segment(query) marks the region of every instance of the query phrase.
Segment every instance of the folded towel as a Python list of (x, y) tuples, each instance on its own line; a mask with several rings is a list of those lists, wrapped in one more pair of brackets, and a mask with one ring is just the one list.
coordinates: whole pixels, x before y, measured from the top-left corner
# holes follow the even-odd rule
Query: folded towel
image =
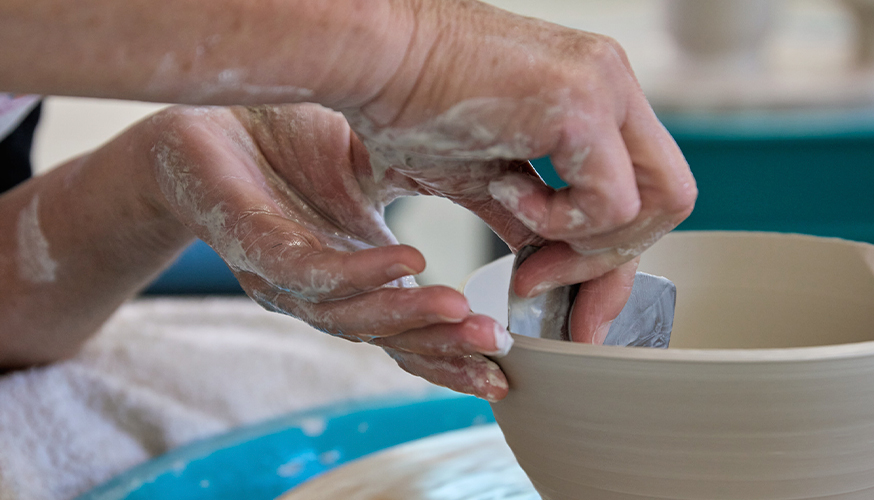
[(243, 425), (293, 411), (344, 400), (402, 393), (420, 394), (432, 389), (429, 383), (401, 371), (380, 349), (332, 338), (294, 319), (265, 311), (246, 298), (158, 299), (133, 301), (122, 308), (74, 359), (41, 368), (0, 376), (0, 500), (68, 500), (133, 466), (180, 445)]

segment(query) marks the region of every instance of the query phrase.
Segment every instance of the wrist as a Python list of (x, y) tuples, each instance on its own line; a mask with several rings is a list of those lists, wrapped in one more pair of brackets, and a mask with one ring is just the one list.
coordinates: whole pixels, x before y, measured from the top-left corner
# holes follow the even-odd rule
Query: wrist
[[(421, 0), (379, 0), (368, 2), (357, 2), (353, 0), (344, 0), (345, 8), (338, 7), (336, 2), (329, 2), (325, 5), (313, 5), (325, 2), (303, 2), (310, 6), (309, 19), (329, 19), (330, 35), (321, 47), (312, 46), (312, 50), (305, 50), (302, 61), (309, 67), (318, 69), (314, 79), (313, 96), (311, 100), (334, 110), (360, 107), (380, 96), (395, 79), (406, 80), (411, 66), (424, 56), (425, 51), (419, 51), (416, 41), (424, 37), (418, 32), (422, 10)], [(313, 38), (324, 38), (323, 34)]]
[[(456, 102), (472, 96), (463, 93), (471, 90), (463, 85), (468, 78), (475, 79), (483, 72), (482, 61), (471, 56), (493, 41), (488, 39), (502, 34), (500, 25), (496, 34), (494, 24), (501, 21), (502, 16), (513, 15), (476, 0), (443, 0), (436, 2), (417, 0), (399, 0), (395, 2), (399, 17), (406, 16), (414, 29), (406, 35), (403, 58), (385, 83), (364, 102), (351, 108), (361, 111), (369, 122), (378, 127), (410, 125), (404, 116), (408, 114), (415, 116), (413, 122), (424, 117), (431, 117), (444, 111), (445, 102)], [(505, 84), (505, 82), (491, 82), (485, 85), (469, 85), (477, 92), (488, 92), (493, 86)], [(499, 64), (493, 58), (491, 65)]]
[[(160, 132), (151, 119), (136, 126), (94, 153), (89, 160), (94, 162), (97, 175), (113, 176), (118, 182), (118, 188), (121, 194), (116, 200), (117, 206), (127, 206), (128, 220), (119, 235), (125, 246), (134, 249), (146, 261), (169, 259), (196, 239), (168, 204), (158, 185), (151, 162), (152, 148)], [(110, 165), (113, 171), (98, 172)], [(118, 167), (122, 167), (124, 171), (118, 173)]]
[[(227, 0), (223, 2), (206, 2), (206, 14), (217, 20), (207, 23), (217, 25), (221, 35), (209, 36), (202, 55), (190, 61), (177, 61), (173, 64), (160, 64), (153, 76), (151, 100), (192, 104), (237, 105), (313, 102), (335, 109), (359, 106), (376, 96), (404, 64), (408, 46), (416, 31), (418, 4), (421, 0), (278, 0), (271, 2), (253, 2), (249, 0)], [(205, 26), (214, 31), (216, 26)]]

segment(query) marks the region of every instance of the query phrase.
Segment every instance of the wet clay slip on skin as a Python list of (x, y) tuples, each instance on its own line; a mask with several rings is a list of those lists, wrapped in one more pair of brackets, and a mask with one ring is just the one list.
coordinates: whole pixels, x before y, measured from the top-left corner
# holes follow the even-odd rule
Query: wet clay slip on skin
[[(645, 253), (639, 270), (671, 279), (677, 286), (677, 306), (670, 349), (599, 346), (517, 336), (510, 354), (497, 360), (509, 378), (510, 391), (506, 399), (493, 405), (495, 416), (518, 461), (545, 500), (731, 500), (874, 500), (874, 245), (795, 235), (729, 232), (690, 232), (671, 234)], [(470, 278), (464, 289), (474, 311), (505, 320), (512, 256), (483, 267)]]

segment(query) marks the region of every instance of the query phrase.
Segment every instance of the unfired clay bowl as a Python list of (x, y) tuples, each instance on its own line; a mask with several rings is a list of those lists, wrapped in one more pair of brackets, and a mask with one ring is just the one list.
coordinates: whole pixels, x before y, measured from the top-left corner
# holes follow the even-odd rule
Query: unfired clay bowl
[[(509, 355), (498, 360), (512, 387), (506, 399), (493, 405), (494, 414), (519, 462), (545, 500), (735, 499), (739, 500), (874, 499), (874, 341), (874, 245), (793, 235), (711, 232), (671, 234), (644, 254), (640, 270), (669, 277), (678, 286), (677, 314), (669, 350), (584, 345), (518, 336)], [(506, 292), (512, 261), (509, 257), (481, 268), (463, 288), (475, 311), (506, 319)]]

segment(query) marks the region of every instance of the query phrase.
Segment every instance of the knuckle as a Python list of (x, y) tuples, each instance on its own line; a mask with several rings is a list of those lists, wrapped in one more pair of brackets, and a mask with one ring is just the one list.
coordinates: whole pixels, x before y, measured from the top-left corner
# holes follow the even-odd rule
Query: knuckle
[(626, 57), (624, 49), (616, 40), (608, 36), (603, 35), (599, 35), (593, 38), (589, 51), (590, 56), (595, 63), (601, 66), (612, 67), (621, 65), (625, 67), (624, 61)]
[(179, 106), (175, 106), (160, 112), (153, 117), (152, 123), (155, 124), (162, 135), (167, 136), (178, 134), (186, 134), (190, 133), (192, 126), (201, 121), (204, 111), (195, 112), (194, 110), (200, 108), (191, 108)]
[(642, 206), (641, 200), (638, 196), (627, 200), (618, 201), (608, 206), (606, 213), (605, 221), (609, 224), (616, 226), (623, 226), (629, 224), (635, 220), (640, 213)]
[(628, 224), (637, 218), (642, 208), (642, 202), (636, 190), (631, 190), (618, 185), (612, 181), (607, 180), (596, 183), (592, 186), (593, 194), (593, 202), (598, 207), (596, 218), (599, 225), (610, 227), (616, 227)]
[(668, 199), (668, 203), (666, 207), (667, 212), (677, 216), (683, 220), (693, 211), (698, 195), (698, 189), (694, 179), (679, 183), (673, 191)]

